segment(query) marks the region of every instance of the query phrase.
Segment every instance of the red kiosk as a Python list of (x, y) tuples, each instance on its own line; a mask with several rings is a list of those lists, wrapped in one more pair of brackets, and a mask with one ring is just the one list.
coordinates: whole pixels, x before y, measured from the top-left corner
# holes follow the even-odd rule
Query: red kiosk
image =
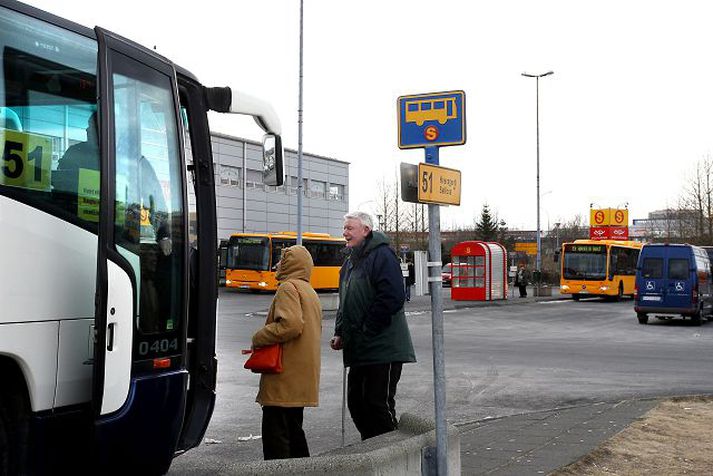
[(454, 300), (477, 300), (481, 301), (507, 299), (507, 250), (500, 244), (495, 242), (467, 241), (456, 244), (451, 250), (452, 272), (451, 297)]

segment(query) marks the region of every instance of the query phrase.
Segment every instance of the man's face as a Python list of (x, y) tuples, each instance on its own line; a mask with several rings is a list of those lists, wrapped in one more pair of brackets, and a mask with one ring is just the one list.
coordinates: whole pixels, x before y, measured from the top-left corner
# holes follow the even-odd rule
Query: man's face
[(344, 221), (343, 235), (346, 240), (346, 247), (353, 248), (361, 244), (371, 231), (368, 227), (363, 225), (358, 219), (348, 219)]

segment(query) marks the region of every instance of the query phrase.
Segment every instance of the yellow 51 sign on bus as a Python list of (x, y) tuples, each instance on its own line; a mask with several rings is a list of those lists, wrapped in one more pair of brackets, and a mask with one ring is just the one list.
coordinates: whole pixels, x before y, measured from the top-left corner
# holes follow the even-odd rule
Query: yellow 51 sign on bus
[(0, 183), (4, 185), (49, 192), (50, 188), (51, 158), (52, 148), (50, 139), (44, 136), (17, 131), (5, 130), (0, 132), (0, 146), (2, 146), (2, 163), (0, 163)]
[(452, 205), (460, 205), (461, 187), (461, 171), (423, 163), (419, 163), (418, 168), (419, 185), (418, 188), (418, 201), (424, 203), (428, 203)]

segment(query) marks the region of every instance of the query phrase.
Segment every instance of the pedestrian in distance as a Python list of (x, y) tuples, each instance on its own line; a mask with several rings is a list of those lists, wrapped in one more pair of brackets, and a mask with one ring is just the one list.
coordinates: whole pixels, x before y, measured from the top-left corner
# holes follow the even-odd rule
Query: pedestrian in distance
[(388, 236), (378, 231), (373, 231), (373, 221), (367, 213), (354, 212), (345, 215), (343, 234), (349, 255), (340, 271), (340, 298), (335, 327), (335, 334), (330, 343), (333, 350), (343, 350), (343, 365), (349, 368), (347, 402), (351, 417), (363, 440), (398, 429), (395, 407), (395, 397), (403, 363), (416, 362), (415, 355), (404, 311), (405, 289), (399, 261), (389, 244)]
[(309, 282), (314, 264), (310, 254), (304, 246), (292, 246), (285, 249), (278, 265), (276, 275), (279, 285), (269, 310), (265, 325), (252, 336), (252, 347), (256, 348), (278, 343), (282, 344), (282, 373), (262, 374), (256, 400), (262, 407), (262, 435), (264, 460), (303, 457), (309, 457), (309, 449), (302, 426), (304, 407), (317, 407), (319, 403), (320, 359), (320, 343), (322, 327), (322, 311), (319, 298)]
[(408, 262), (407, 266), (408, 272), (406, 279), (406, 301), (410, 301), (411, 295), (411, 288), (415, 283), (415, 270), (413, 262)]
[(518, 269), (515, 278), (515, 286), (517, 286), (519, 290), (520, 298), (524, 298), (527, 297), (527, 291), (526, 287), (528, 283), (529, 274), (524, 264), (521, 264)]

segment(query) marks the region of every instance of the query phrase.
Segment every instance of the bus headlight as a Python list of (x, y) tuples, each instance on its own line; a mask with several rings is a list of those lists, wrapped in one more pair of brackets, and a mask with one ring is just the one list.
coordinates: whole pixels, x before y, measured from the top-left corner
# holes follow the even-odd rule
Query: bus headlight
[(600, 286), (600, 291), (607, 291), (609, 288), (609, 286)]
[(232, 284), (232, 280), (230, 280), (226, 279), (226, 285), (228, 285)]
[(569, 286), (567, 285), (562, 285), (561, 288), (562, 291), (569, 291)]
[(263, 281), (264, 282), (260, 282), (259, 281), (258, 286), (262, 287), (266, 287), (267, 285), (267, 283)]

